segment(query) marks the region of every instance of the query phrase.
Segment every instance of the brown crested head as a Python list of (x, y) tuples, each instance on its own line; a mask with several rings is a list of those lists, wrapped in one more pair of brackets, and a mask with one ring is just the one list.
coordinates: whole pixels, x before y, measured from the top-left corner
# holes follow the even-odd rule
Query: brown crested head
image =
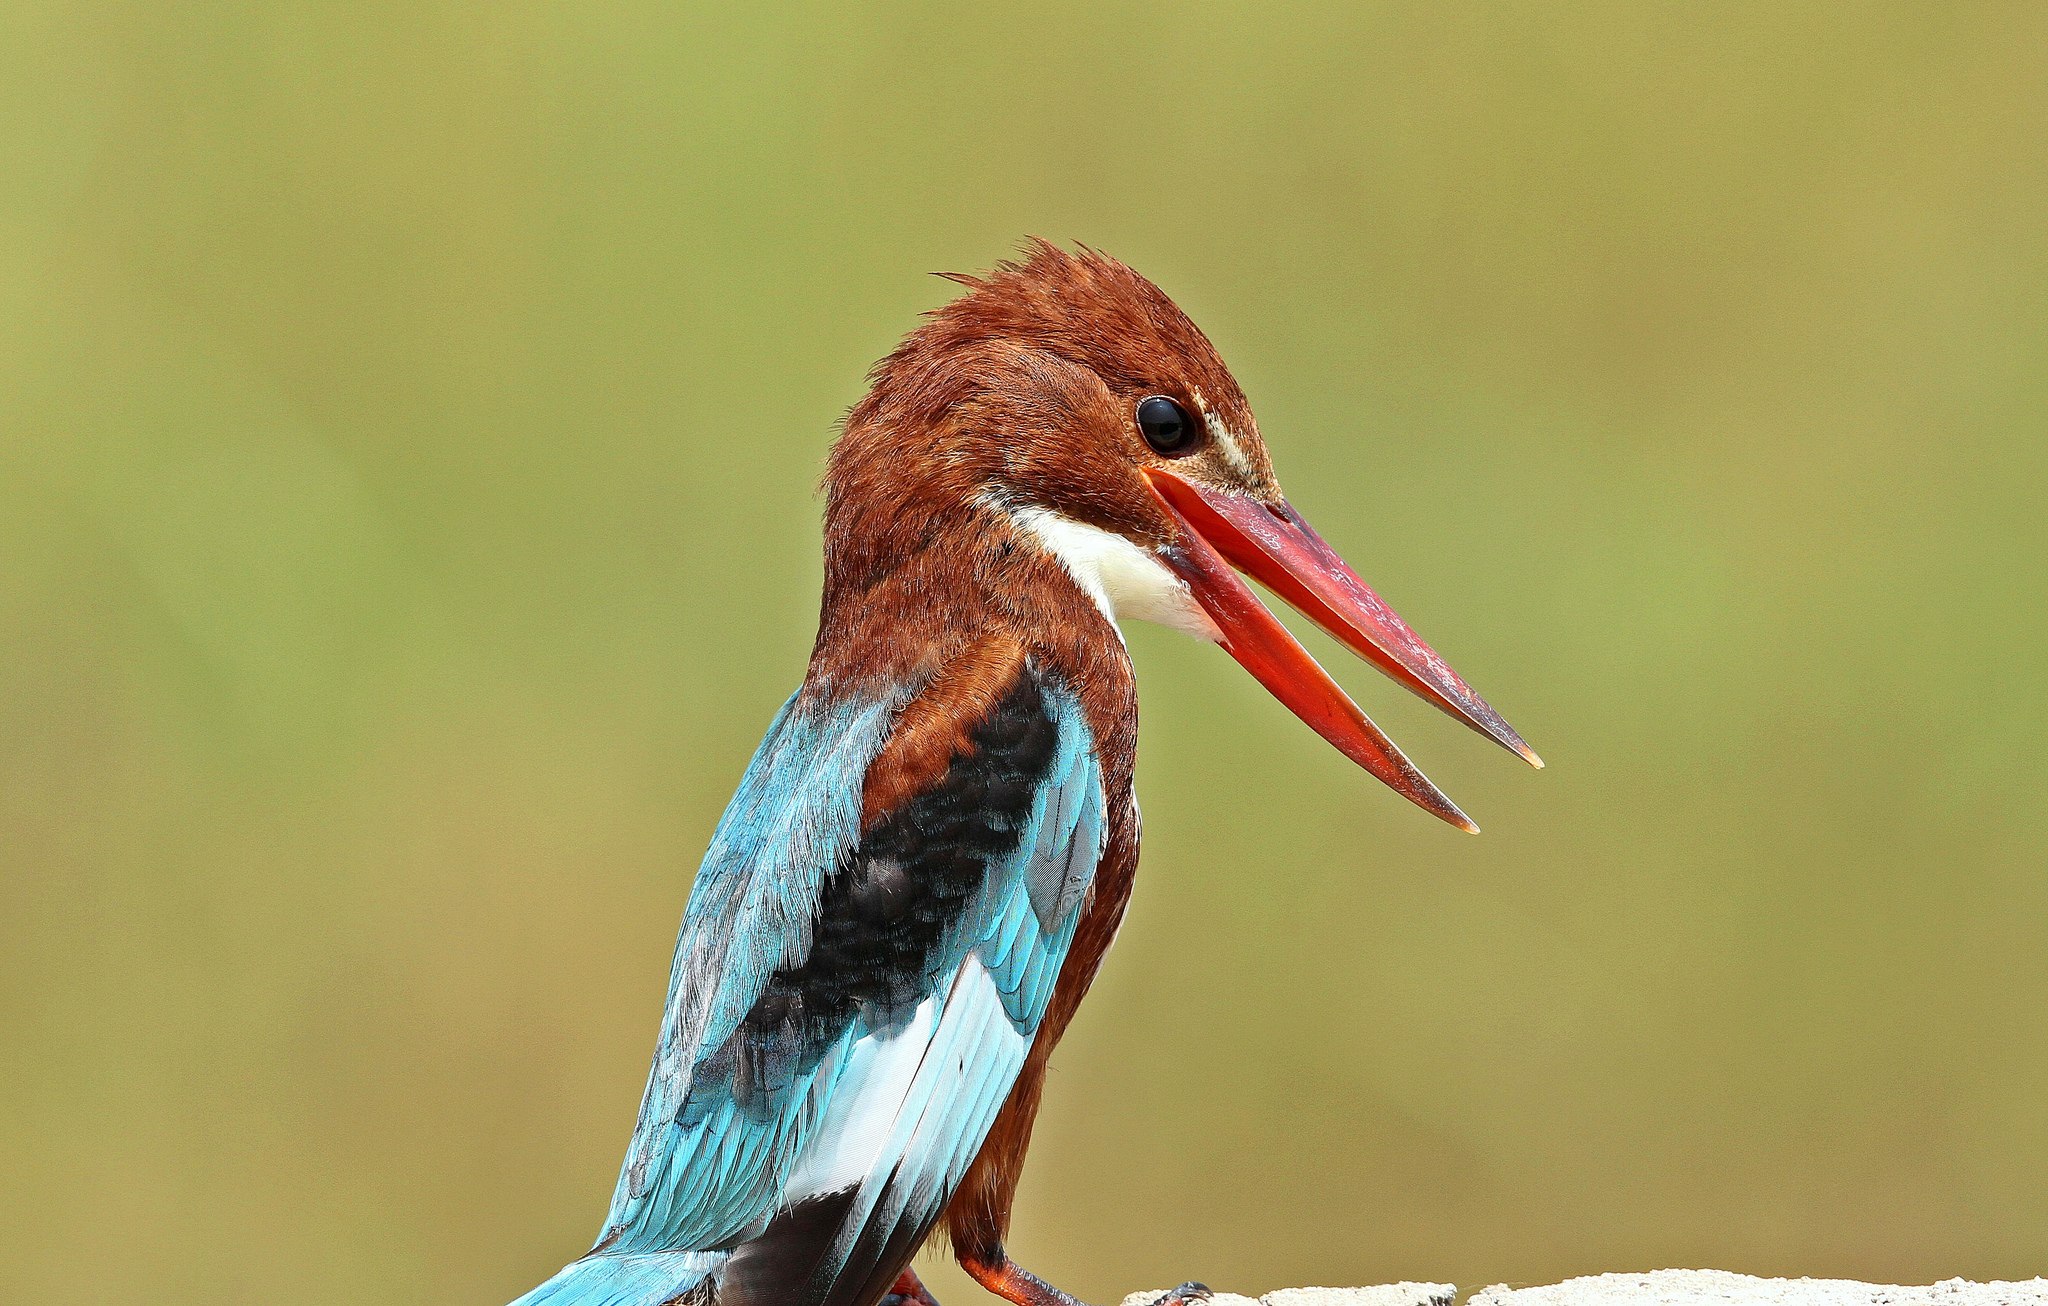
[[(1539, 766), (1534, 753), (1337, 555), (1283, 498), (1245, 396), (1207, 338), (1159, 288), (1113, 257), (1031, 241), (1023, 258), (980, 277), (954, 276), (968, 291), (937, 311), (872, 371), (870, 391), (851, 411), (829, 462), (824, 611), (818, 667), (885, 653), (896, 666), (917, 665), (916, 651), (889, 647), (960, 627), (954, 618), (976, 607), (1063, 625), (1092, 606), (1112, 625), (1125, 617), (1156, 621), (1217, 642), (1319, 734), (1408, 798), (1457, 826), (1476, 829), (1387, 739), (1271, 615), (1236, 574), (1247, 573), (1411, 691)], [(1005, 601), (1050, 585), (1070, 598), (1054, 605)], [(1115, 640), (1098, 622), (1094, 637)]]
[(1277, 481), (1243, 392), (1206, 336), (1157, 286), (1118, 260), (1085, 248), (1073, 253), (1034, 239), (1020, 261), (1003, 263), (984, 276), (950, 275), (968, 291), (938, 310), (870, 373), (870, 391), (850, 412), (827, 469), (828, 547), (862, 572), (888, 563), (887, 553), (919, 548), (933, 522), (979, 509), (1044, 510), (1154, 546), (1170, 540), (1174, 528), (1140, 473), (1147, 467), (1171, 465), (1186, 476), (1257, 498), (1278, 499)]

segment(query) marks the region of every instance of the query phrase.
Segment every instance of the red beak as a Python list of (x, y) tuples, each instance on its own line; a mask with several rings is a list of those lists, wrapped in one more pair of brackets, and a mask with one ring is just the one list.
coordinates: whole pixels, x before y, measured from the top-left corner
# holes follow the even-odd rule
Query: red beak
[(1452, 824), (1475, 834), (1478, 828), (1402, 754), (1237, 577), (1233, 565), (1260, 582), (1347, 647), (1426, 700), (1539, 767), (1543, 763), (1514, 730), (1394, 613), (1284, 500), (1270, 506), (1251, 497), (1203, 486), (1161, 467), (1143, 469), (1150, 488), (1182, 530), (1182, 539), (1163, 556), (1220, 630), (1224, 648), (1286, 706), (1333, 745), (1405, 797)]

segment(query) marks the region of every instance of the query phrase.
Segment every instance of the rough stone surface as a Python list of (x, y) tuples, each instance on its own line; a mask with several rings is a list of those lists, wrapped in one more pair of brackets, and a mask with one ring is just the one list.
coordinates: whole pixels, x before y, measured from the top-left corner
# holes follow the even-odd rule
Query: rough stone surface
[[(1761, 1279), (1722, 1271), (1666, 1270), (1646, 1273), (1591, 1276), (1542, 1287), (1513, 1288), (1496, 1284), (1470, 1296), (1464, 1306), (2048, 1306), (2048, 1279), (1983, 1283), (1954, 1279), (1927, 1286), (1893, 1286), (1829, 1279)], [(1450, 1285), (1404, 1283), (1351, 1289), (1299, 1288), (1271, 1292), (1258, 1300), (1219, 1292), (1209, 1306), (1453, 1306), (1458, 1294)], [(1164, 1289), (1130, 1295), (1122, 1306), (1152, 1306)]]
[[(1220, 1292), (1210, 1299), (1209, 1306), (1452, 1306), (1456, 1297), (1455, 1286), (1443, 1284), (1400, 1283), (1391, 1285), (1344, 1289), (1304, 1287), (1279, 1290), (1256, 1299)], [(1149, 1306), (1165, 1293), (1163, 1289), (1133, 1294), (1122, 1306)]]
[(2048, 1306), (2048, 1278), (2017, 1282), (1974, 1283), (1956, 1278), (1929, 1286), (1891, 1286), (1830, 1279), (1761, 1279), (1722, 1271), (1700, 1270), (1667, 1270), (1637, 1274), (1608, 1274), (1575, 1279), (1554, 1285), (1528, 1288), (1490, 1287), (1472, 1296), (1466, 1306), (1706, 1306), (1711, 1303), (1727, 1306)]

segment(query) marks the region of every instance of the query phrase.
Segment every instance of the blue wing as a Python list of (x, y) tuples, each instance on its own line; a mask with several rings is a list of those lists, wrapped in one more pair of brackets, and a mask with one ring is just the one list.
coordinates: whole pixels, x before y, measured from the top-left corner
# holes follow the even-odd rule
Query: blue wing
[(859, 1302), (906, 1262), (961, 1180), (1023, 1065), (1066, 954), (1104, 844), (1104, 794), (1092, 742), (1077, 703), (1063, 686), (1026, 668), (941, 785), (860, 832), (861, 783), (902, 703), (886, 700), (815, 706), (795, 697), (778, 715), (718, 828), (683, 919), (654, 1066), (604, 1234), (594, 1251), (527, 1296), (518, 1306), (661, 1303), (715, 1280), (721, 1305)]

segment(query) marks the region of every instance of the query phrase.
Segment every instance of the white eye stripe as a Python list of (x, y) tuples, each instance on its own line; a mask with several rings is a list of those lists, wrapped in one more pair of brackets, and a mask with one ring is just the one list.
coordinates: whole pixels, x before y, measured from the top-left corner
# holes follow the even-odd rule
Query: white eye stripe
[(1204, 420), (1206, 429), (1212, 440), (1223, 453), (1226, 460), (1240, 475), (1251, 478), (1255, 473), (1236, 436), (1209, 408), (1201, 392), (1197, 389), (1191, 395)]
[(1249, 477), (1254, 475), (1253, 469), (1236, 437), (1216, 415), (1205, 412), (1204, 416), (1207, 430), (1232, 467), (1242, 475)]

